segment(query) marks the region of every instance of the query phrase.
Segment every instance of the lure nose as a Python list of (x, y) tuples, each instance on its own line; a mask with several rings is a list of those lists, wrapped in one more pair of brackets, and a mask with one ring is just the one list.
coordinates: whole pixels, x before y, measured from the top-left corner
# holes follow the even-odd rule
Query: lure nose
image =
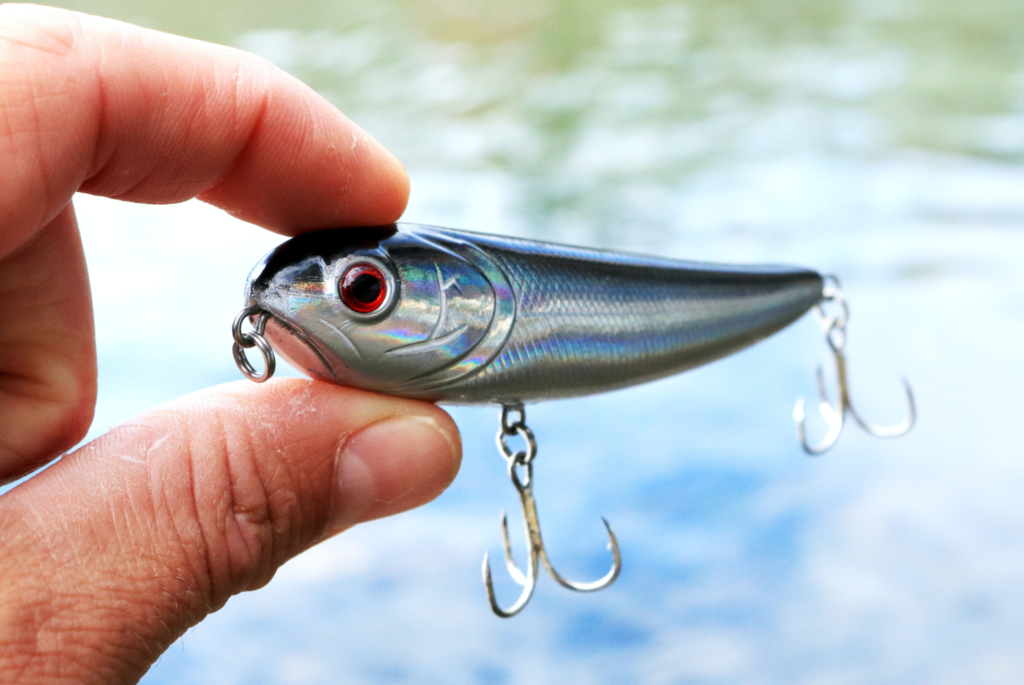
[(271, 282), (279, 269), (268, 265), (277, 251), (265, 255), (253, 268), (248, 275), (244, 288), (244, 295), (247, 308), (258, 308), (269, 315), (265, 331), (265, 338), (271, 345), (274, 351), (293, 367), (306, 371), (309, 375), (330, 381), (334, 380), (334, 375), (330, 366), (313, 341), (299, 329), (287, 321), (290, 308), (287, 295), (283, 292), (276, 292)]
[(246, 306), (258, 306), (260, 303), (259, 292), (263, 288), (258, 288), (257, 285), (266, 268), (269, 259), (271, 255), (267, 254), (253, 267), (246, 280), (244, 288), (244, 294)]

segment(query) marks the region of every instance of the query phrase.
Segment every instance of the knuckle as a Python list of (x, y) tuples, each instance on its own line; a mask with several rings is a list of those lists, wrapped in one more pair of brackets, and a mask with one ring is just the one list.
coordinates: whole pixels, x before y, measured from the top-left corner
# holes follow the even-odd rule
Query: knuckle
[(273, 435), (246, 420), (233, 408), (217, 407), (206, 410), (202, 429), (189, 429), (185, 448), (192, 478), (191, 497), (197, 525), (196, 555), (202, 560), (197, 566), (203, 575), (202, 585), (212, 607), (220, 607), (232, 594), (264, 586), (273, 576), (277, 567), (305, 546), (304, 540), (310, 537), (311, 520), (303, 506), (301, 477), (289, 464)]
[(21, 478), (65, 452), (83, 439), (87, 433), (92, 421), (94, 410), (94, 401), (86, 397), (60, 401), (46, 401), (12, 391), (0, 371), (0, 485)]
[(3, 85), (3, 96), (0, 100), (0, 157), (13, 162), (0, 165), (0, 181), (5, 191), (0, 199), (0, 221), (7, 229), (0, 237), (0, 257), (9, 254), (54, 216), (70, 199), (78, 184), (75, 173), (87, 157), (89, 140), (75, 133), (95, 118), (90, 96), (98, 87), (91, 73), (97, 51), (88, 47), (84, 16), (70, 11), (35, 6), (2, 4), (0, 8), (0, 81)]

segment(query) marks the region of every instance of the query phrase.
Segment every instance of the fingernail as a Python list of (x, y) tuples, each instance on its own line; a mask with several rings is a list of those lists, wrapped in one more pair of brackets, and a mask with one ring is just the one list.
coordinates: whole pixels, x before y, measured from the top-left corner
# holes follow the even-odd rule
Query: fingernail
[(454, 477), (460, 463), (461, 449), (457, 436), (451, 435), (432, 418), (419, 416), (402, 416), (375, 423), (355, 433), (346, 440), (336, 466), (337, 479), (330, 529), (332, 533), (360, 522), (400, 512), (430, 501), (444, 490)]

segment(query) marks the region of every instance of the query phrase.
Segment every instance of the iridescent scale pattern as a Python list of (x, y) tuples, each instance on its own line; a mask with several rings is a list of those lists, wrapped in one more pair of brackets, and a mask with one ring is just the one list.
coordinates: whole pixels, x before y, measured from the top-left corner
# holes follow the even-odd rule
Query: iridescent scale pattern
[(639, 383), (690, 369), (747, 347), (788, 325), (821, 300), (822, 278), (815, 271), (774, 266), (740, 267), (677, 261), (568, 247), (547, 243), (461, 233), (472, 240), (506, 274), (513, 287), (516, 306), (513, 330), (498, 356), (480, 371), (443, 390), (443, 399), (472, 402), (576, 396)]

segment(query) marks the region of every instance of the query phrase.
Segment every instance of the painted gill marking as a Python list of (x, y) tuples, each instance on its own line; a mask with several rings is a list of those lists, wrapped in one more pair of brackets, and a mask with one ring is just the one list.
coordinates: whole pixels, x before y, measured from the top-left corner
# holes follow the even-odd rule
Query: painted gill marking
[(448, 289), (453, 288), (461, 294), (461, 290), (458, 285), (457, 277), (453, 276), (445, 280), (442, 274), (439, 264), (435, 263), (435, 269), (439, 291), (439, 317), (428, 338), (388, 350), (385, 354), (405, 355), (422, 353), (432, 351), (448, 344), (463, 334), (468, 327), (467, 323), (459, 326), (447, 334), (441, 334), (448, 324)]
[(464, 324), (458, 327), (449, 333), (438, 338), (430, 338), (426, 340), (390, 350), (387, 351), (387, 354), (403, 355), (414, 354), (430, 351), (446, 345), (456, 339), (464, 333), (468, 326)]
[(320, 318), (317, 320), (323, 324), (339, 336), (339, 337), (353, 352), (360, 361), (363, 359), (360, 352), (350, 338), (337, 327), (324, 319)]

